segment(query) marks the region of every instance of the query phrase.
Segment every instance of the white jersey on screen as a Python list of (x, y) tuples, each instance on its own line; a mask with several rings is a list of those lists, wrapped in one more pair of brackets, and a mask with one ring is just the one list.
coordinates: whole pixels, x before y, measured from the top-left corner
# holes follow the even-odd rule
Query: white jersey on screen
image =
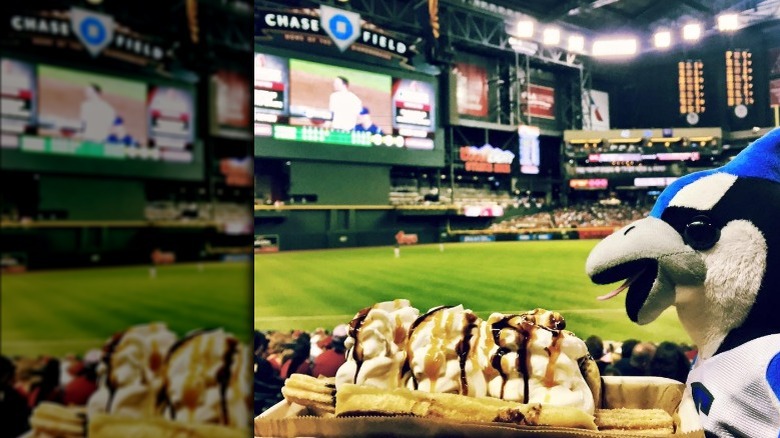
[(780, 437), (780, 333), (758, 338), (731, 350), (721, 353), (702, 361), (697, 360), (687, 379), (687, 384), (699, 414), (701, 424), (708, 435), (723, 437), (743, 436), (748, 437)]
[(107, 139), (116, 118), (116, 113), (112, 106), (103, 99), (89, 99), (82, 103), (81, 108), (80, 115), (83, 126), (82, 139), (97, 142), (103, 142)]
[(332, 113), (331, 129), (353, 130), (358, 122), (358, 117), (363, 107), (362, 102), (355, 94), (348, 90), (334, 92), (330, 95), (329, 108)]

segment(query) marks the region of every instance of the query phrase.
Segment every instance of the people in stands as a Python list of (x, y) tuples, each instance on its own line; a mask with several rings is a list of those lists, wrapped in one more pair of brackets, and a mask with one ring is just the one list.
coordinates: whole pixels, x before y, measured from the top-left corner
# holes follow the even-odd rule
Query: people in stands
[(621, 358), (614, 363), (613, 365), (620, 373), (622, 376), (626, 371), (626, 369), (630, 367), (630, 359), (633, 348), (640, 342), (635, 339), (629, 339), (624, 341), (621, 346)]
[(288, 378), (295, 373), (311, 375), (310, 348), (310, 334), (303, 332), (298, 335), (293, 344), (289, 345), (292, 349), (292, 354), (283, 362), (280, 372), (280, 376), (285, 379)]
[(604, 356), (604, 345), (602, 340), (599, 336), (592, 335), (585, 340), (585, 343), (591, 356), (596, 362), (598, 366), (600, 373), (603, 373), (608, 363), (602, 360)]
[(347, 326), (342, 324), (334, 328), (329, 347), (324, 350), (314, 361), (312, 372), (313, 376), (335, 377), (336, 373), (339, 368), (345, 361), (345, 347), (344, 343), (346, 339), (348, 331)]
[(254, 412), (257, 416), (278, 402), (282, 400), (281, 389), (283, 385), (283, 381), (266, 357), (267, 349), (269, 341), (265, 335), (259, 331), (255, 331), (254, 348)]
[[(324, 328), (319, 327), (311, 334), (310, 343), (311, 343), (310, 350), (310, 359), (312, 362), (322, 353), (324, 348), (322, 344), (329, 336)], [(323, 344), (327, 346), (327, 343)]]
[(649, 364), (648, 370), (648, 374), (653, 376), (664, 377), (676, 380), (685, 384), (690, 368), (690, 363), (681, 347), (674, 343), (670, 342), (661, 342), (658, 346), (654, 355)]
[(0, 425), (0, 438), (15, 438), (20, 436), (30, 429), (29, 421), (30, 411), (27, 401), (14, 387), (15, 381), (16, 368), (13, 362), (8, 358), (4, 356), (0, 356)]
[(60, 385), (60, 364), (58, 359), (48, 359), (42, 369), (38, 373), (41, 379), (31, 387), (28, 399), (28, 404), (30, 408), (34, 408), (43, 401), (48, 401), (58, 403), (63, 403), (63, 397), (62, 389)]
[(86, 405), (90, 397), (97, 389), (97, 371), (98, 361), (90, 361), (86, 360), (82, 361), (77, 360), (72, 362), (67, 371), (72, 377), (68, 383), (64, 385), (63, 394), (63, 400), (64, 404), (81, 406)]
[(648, 375), (648, 371), (649, 365), (655, 353), (656, 349), (655, 345), (649, 342), (640, 342), (633, 348), (629, 362), (629, 366), (621, 370), (622, 374), (625, 376), (644, 376)]

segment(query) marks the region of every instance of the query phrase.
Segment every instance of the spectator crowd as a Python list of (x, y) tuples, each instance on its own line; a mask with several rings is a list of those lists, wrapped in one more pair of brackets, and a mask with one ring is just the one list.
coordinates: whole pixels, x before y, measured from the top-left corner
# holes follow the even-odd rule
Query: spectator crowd
[[(320, 328), (311, 333), (301, 331), (283, 332), (265, 332), (255, 331), (254, 396), (254, 415), (258, 415), (283, 399), (281, 391), (285, 379), (295, 372), (313, 376), (334, 377), (338, 369), (345, 361), (345, 342), (348, 332), (347, 325), (339, 325), (330, 332)], [(669, 378), (684, 383), (697, 351), (691, 347), (670, 342), (652, 343), (630, 339), (622, 342), (604, 341), (596, 335), (585, 340), (589, 353), (595, 359), (602, 375), (623, 376), (653, 376)]]
[(87, 353), (83, 358), (73, 355), (69, 355), (63, 358), (45, 357), (32, 358), (0, 356), (0, 438), (15, 438), (30, 430), (29, 418), (33, 409), (44, 401), (67, 405), (84, 406), (97, 387), (97, 368), (101, 355), (100, 350), (94, 350)]

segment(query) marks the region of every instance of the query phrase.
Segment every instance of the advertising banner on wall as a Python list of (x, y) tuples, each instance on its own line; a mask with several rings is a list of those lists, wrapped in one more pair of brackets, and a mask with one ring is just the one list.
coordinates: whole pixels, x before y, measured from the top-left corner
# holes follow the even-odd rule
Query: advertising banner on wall
[(587, 130), (602, 131), (610, 130), (609, 103), (609, 96), (606, 92), (595, 90), (591, 90), (589, 94), (585, 99), (587, 99), (586, 103), (583, 107), (584, 114), (583, 123), (583, 129)]
[(770, 106), (780, 106), (780, 78), (777, 79), (770, 80), (769, 90), (770, 96)]
[(457, 109), (460, 115), (484, 118), (488, 116), (488, 94), (487, 69), (481, 66), (462, 62), (458, 62), (452, 70), (456, 77)]
[(16, 5), (17, 12), (9, 11), (0, 27), (3, 43), (20, 50), (29, 49), (55, 51), (72, 55), (85, 54), (87, 58), (108, 58), (125, 63), (131, 63), (144, 66), (161, 64), (172, 57), (169, 43), (155, 35), (144, 35), (116, 20), (113, 16), (92, 10), (75, 7), (64, 10), (26, 10)]
[(235, 71), (223, 69), (213, 74), (211, 78), (212, 92), (210, 101), (212, 118), (210, 127), (212, 135), (216, 135), (237, 138), (244, 138), (251, 137), (249, 132), (250, 122), (250, 94), (249, 77)]
[(524, 113), (531, 117), (555, 120), (555, 100), (554, 96), (555, 92), (554, 88), (538, 85), (531, 84), (528, 89), (522, 92), (522, 97), (524, 105)]
[(383, 29), (365, 20), (357, 13), (324, 5), (319, 8), (269, 9), (255, 9), (255, 37), (264, 43), (271, 42), (279, 46), (286, 46), (297, 50), (316, 51), (321, 54), (341, 54), (365, 61), (366, 57), (397, 64), (411, 68), (411, 58), (418, 53), (413, 41), (404, 35)]

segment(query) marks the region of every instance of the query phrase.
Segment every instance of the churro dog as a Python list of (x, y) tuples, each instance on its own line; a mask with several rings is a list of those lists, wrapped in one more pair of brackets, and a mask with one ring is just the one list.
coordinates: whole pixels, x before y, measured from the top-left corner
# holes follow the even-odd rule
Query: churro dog
[(217, 425), (175, 422), (160, 418), (151, 418), (141, 419), (103, 414), (98, 414), (90, 418), (89, 427), (89, 437), (109, 437), (116, 438), (120, 437), (135, 438), (243, 438), (249, 435), (246, 429), (226, 427)]
[(86, 432), (86, 412), (84, 408), (80, 407), (66, 407), (59, 404), (48, 402), (41, 402), (34, 410), (30, 419), (30, 424), (34, 432), (34, 436), (44, 436), (58, 438), (69, 438), (84, 437)]
[(431, 393), (401, 388), (386, 390), (364, 386), (347, 384), (340, 387), (336, 395), (336, 416), (376, 415), (411, 415), (421, 417), (433, 417), (449, 419), (456, 421), (469, 421), (511, 423), (520, 425), (566, 427), (597, 430), (592, 417), (578, 408), (543, 405), (537, 403), (525, 404), (484, 397), (472, 397), (455, 394)]
[(335, 398), (336, 390), (334, 378), (315, 378), (307, 375), (299, 374), (294, 374), (285, 381), (285, 385), (282, 389), (282, 394), (288, 402), (295, 403), (305, 406), (316, 413), (323, 414), (333, 414), (335, 410)]
[(665, 411), (661, 409), (630, 409), (623, 408), (619, 409), (604, 409), (596, 410), (595, 415), (595, 420), (599, 430), (617, 433), (635, 434), (640, 433), (644, 435), (657, 435), (664, 436), (674, 433), (674, 425), (672, 417)]

